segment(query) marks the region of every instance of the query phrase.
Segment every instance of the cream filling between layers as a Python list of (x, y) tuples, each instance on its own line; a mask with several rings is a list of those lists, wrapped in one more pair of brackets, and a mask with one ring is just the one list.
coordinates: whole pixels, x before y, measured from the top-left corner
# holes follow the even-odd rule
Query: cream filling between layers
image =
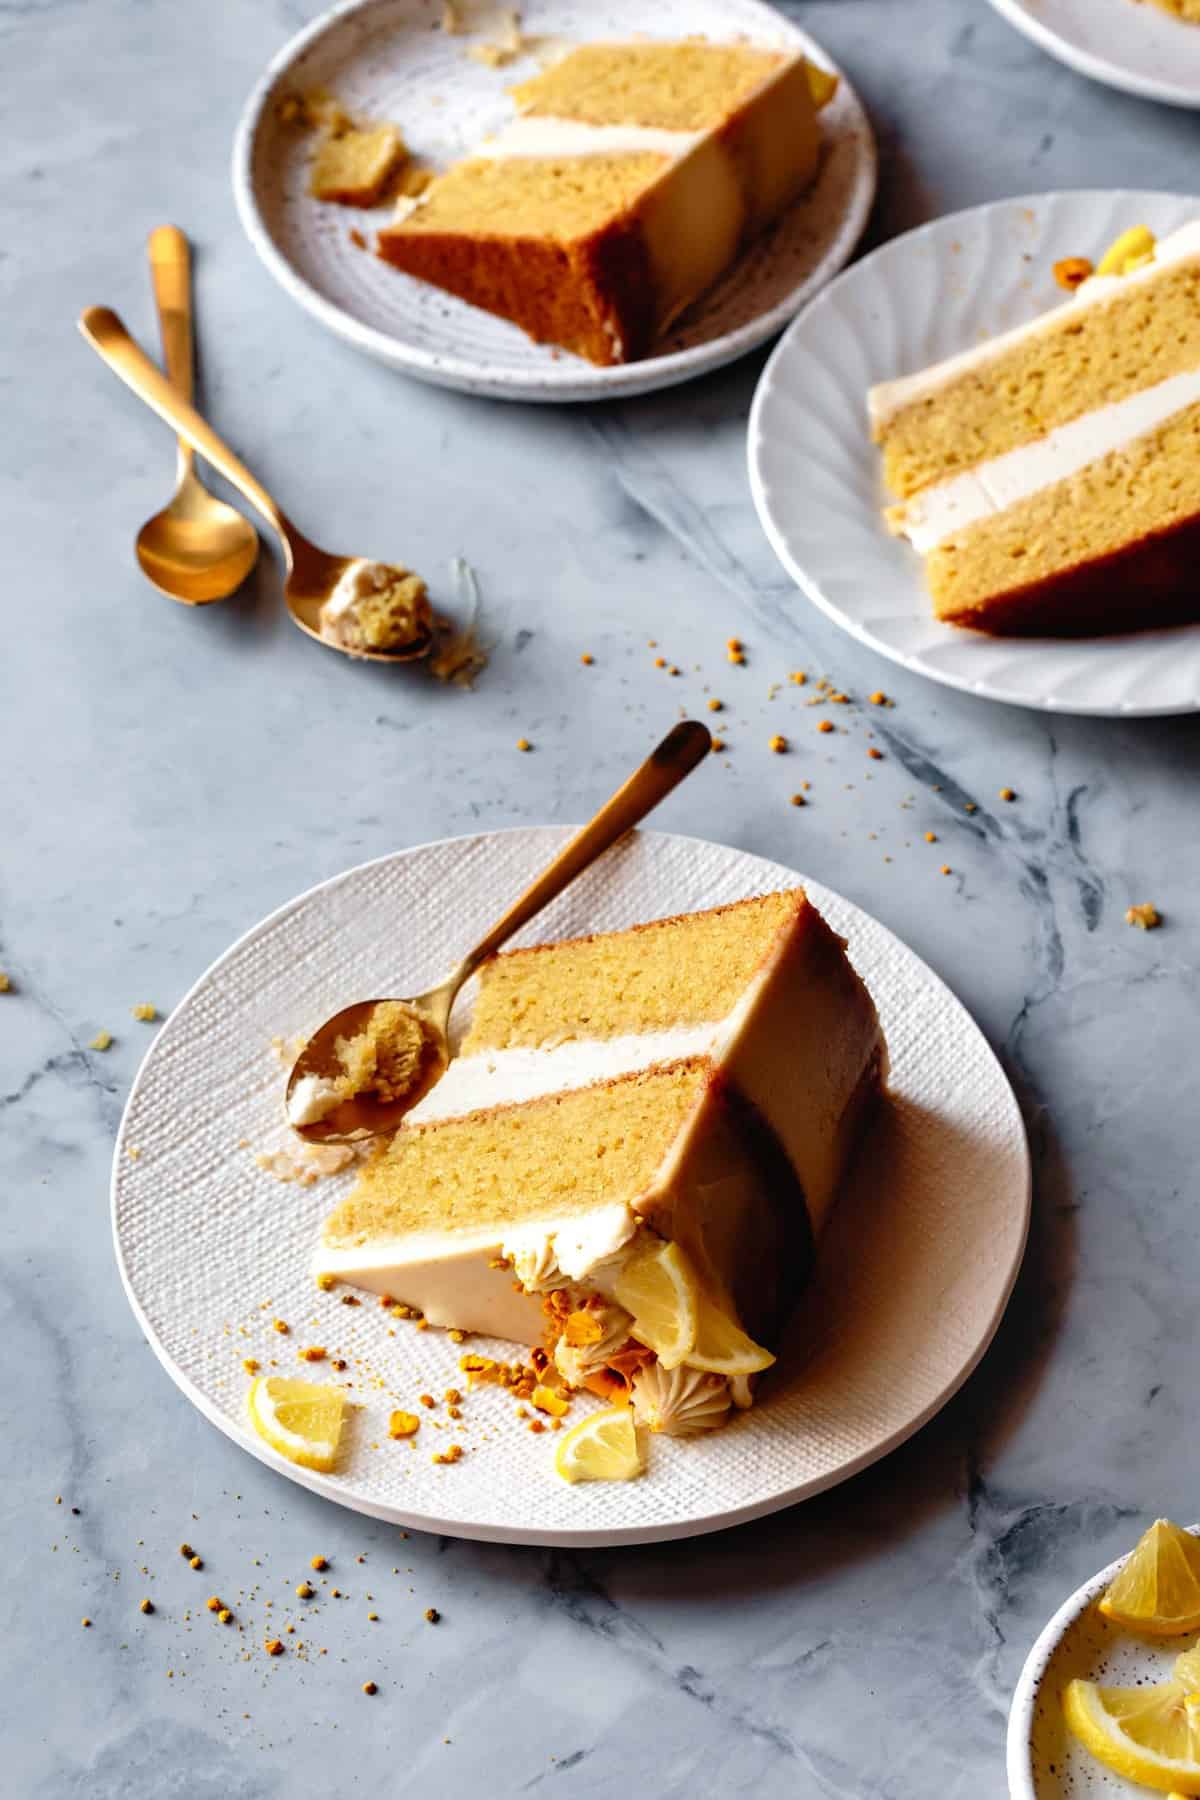
[(889, 529), (908, 538), (918, 552), (926, 554), (950, 537), (1029, 498), (1127, 446), (1200, 400), (1200, 368), (1174, 376), (1053, 430), (1040, 440), (1018, 447), (946, 481), (938, 483), (888, 511)]
[(1187, 224), (1157, 243), (1153, 261), (1125, 275), (1094, 275), (1081, 284), (1073, 296), (1021, 326), (911, 375), (875, 385), (868, 392), (870, 422), (877, 432), (909, 404), (943, 388), (967, 372), (994, 359), (1022, 341), (1053, 332), (1073, 318), (1081, 307), (1100, 305), (1157, 278), (1164, 268), (1200, 256), (1200, 219)]

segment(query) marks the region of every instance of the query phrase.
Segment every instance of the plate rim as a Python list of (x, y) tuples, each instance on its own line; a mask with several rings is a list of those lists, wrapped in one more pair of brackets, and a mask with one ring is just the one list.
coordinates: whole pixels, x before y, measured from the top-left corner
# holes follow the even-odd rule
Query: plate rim
[[(1020, 1134), (1024, 1171), (1020, 1226), (1011, 1259), (991, 1314), (973, 1350), (943, 1389), (910, 1420), (833, 1471), (761, 1500), (686, 1520), (643, 1526), (532, 1529), (517, 1525), (467, 1524), (348, 1494), (326, 1475), (285, 1462), (238, 1420), (223, 1412), (171, 1358), (137, 1296), (121, 1242), (118, 1189), (131, 1166), (126, 1141), (131, 1112), (157, 1052), (158, 1038), (145, 1052), (127, 1095), (114, 1144), (109, 1193), (113, 1251), (124, 1293), (144, 1338), (174, 1384), (212, 1426), (275, 1473), (348, 1510), (411, 1529), (475, 1541), (573, 1549), (621, 1547), (686, 1540), (737, 1526), (782, 1510), (838, 1486), (898, 1449), (935, 1417), (970, 1378), (990, 1347), (1015, 1287), (1027, 1247), (1032, 1213), (1032, 1161), (1028, 1132), (1015, 1091), (995, 1051), (974, 1016), (938, 973), (875, 917), (831, 888), (827, 893), (866, 918), (911, 958), (930, 982), (942, 990), (975, 1030), (1008, 1096)], [(239, 934), (201, 973), (171, 1009), (170, 1018), (181, 1012), (229, 958), (288, 914), (339, 883), (405, 855), (446, 846), (549, 829), (566, 837), (579, 827), (552, 823), (459, 833), (394, 850), (341, 870), (280, 904)], [(720, 848), (768, 864), (774, 859), (692, 834), (640, 829), (636, 835)], [(793, 870), (802, 886), (809, 879)]]
[(775, 306), (709, 343), (608, 368), (593, 367), (581, 359), (533, 373), (495, 373), (483, 362), (412, 347), (405, 340), (359, 320), (308, 283), (275, 243), (259, 206), (252, 176), (256, 138), (275, 87), (292, 63), (317, 40), (352, 14), (373, 9), (382, 0), (338, 0), (294, 35), (273, 55), (245, 102), (234, 133), (231, 172), (236, 211), (243, 230), (261, 263), (292, 300), (333, 334), (388, 367), (428, 383), (489, 398), (558, 405), (624, 398), (677, 385), (723, 367), (756, 349), (777, 333), (848, 263), (866, 227), (878, 188), (879, 153), (874, 131), (861, 98), (842, 67), (816, 39), (763, 0), (740, 0), (835, 74), (854, 111), (859, 164), (850, 201), (831, 246), (815, 270)]
[(1164, 104), (1192, 110), (1200, 108), (1200, 86), (1180, 87), (1168, 81), (1127, 69), (1077, 45), (1029, 12), (1023, 0), (991, 0), (993, 7), (1010, 24), (1043, 51), (1087, 78), (1121, 91)]
[(910, 245), (993, 212), (1016, 208), (1036, 209), (1064, 198), (1108, 199), (1119, 196), (1187, 203), (1200, 207), (1200, 197), (1174, 189), (1060, 188), (999, 198), (930, 219), (884, 242), (833, 277), (793, 321), (771, 353), (758, 379), (748, 415), (746, 449), (749, 486), (760, 525), (782, 566), (808, 600), (831, 622), (873, 653), (918, 676), (982, 700), (1061, 716), (1130, 719), (1192, 715), (1200, 711), (1200, 692), (1189, 701), (1167, 704), (1094, 704), (1034, 697), (946, 669), (929, 667), (921, 655), (882, 643), (859, 622), (847, 616), (825, 594), (819, 581), (796, 561), (773, 512), (759, 458), (763, 438), (762, 417), (773, 397), (771, 388), (778, 378), (778, 365), (785, 361), (813, 315), (843, 285), (903, 245)]
[[(1049, 1662), (1070, 1628), (1109, 1583), (1132, 1553), (1132, 1548), (1116, 1558), (1068, 1595), (1038, 1635), (1022, 1666), (1010, 1705), (1006, 1735), (1006, 1772), (1011, 1800), (1039, 1800), (1033, 1773), (1030, 1749), (1034, 1712)], [(1200, 1536), (1200, 1522), (1184, 1527), (1192, 1536)]]

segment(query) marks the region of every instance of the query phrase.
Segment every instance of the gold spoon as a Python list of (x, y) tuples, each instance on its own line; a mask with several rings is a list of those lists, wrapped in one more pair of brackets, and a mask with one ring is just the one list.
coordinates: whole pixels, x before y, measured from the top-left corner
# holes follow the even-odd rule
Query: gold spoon
[[(149, 581), (167, 596), (191, 606), (226, 598), (237, 589), (256, 563), (260, 543), (253, 527), (237, 510), (208, 493), (195, 473), (193, 446), (181, 437), (178, 443), (176, 491), (168, 506), (143, 524), (135, 545), (138, 562)], [(193, 343), (190, 251), (187, 239), (176, 226), (157, 227), (147, 241), (167, 375), (181, 399), (190, 403), (193, 396)]]
[(322, 1117), (299, 1125), (291, 1120), (291, 1102), (297, 1083), (308, 1076), (322, 1082), (343, 1073), (334, 1047), (338, 1039), (352, 1040), (365, 1030), (380, 1000), (363, 1000), (336, 1013), (308, 1040), (291, 1070), (285, 1100), (293, 1127), (309, 1142), (338, 1142), (390, 1132), (442, 1075), (449, 1062), (448, 1029), (452, 1007), (461, 988), (479, 966), (666, 797), (703, 759), (711, 747), (711, 735), (702, 723), (687, 720), (673, 727), (652, 753), (442, 982), (424, 994), (398, 1003), (418, 1016), (425, 1036), (424, 1055), (414, 1084), (397, 1098), (384, 1103), (363, 1093), (343, 1100)]
[(425, 656), (433, 641), (432, 614), (426, 599), (415, 610), (413, 639), (398, 649), (386, 651), (351, 649), (321, 634), (320, 611), (346, 570), (366, 559), (331, 555), (306, 539), (284, 514), (264, 488), (193, 407), (180, 398), (166, 378), (136, 344), (116, 314), (107, 307), (90, 307), (80, 316), (79, 327), (86, 339), (118, 376), (244, 495), (280, 536), (287, 575), (283, 595), (293, 622), (317, 641), (358, 659), (394, 662)]

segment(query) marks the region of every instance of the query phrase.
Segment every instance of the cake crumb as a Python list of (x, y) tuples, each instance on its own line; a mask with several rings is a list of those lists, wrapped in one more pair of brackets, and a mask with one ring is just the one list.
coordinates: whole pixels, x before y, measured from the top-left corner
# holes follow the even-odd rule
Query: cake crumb
[(1130, 905), (1125, 914), (1126, 923), (1146, 931), (1160, 928), (1163, 918), (1154, 905), (1150, 903)]
[(394, 1439), (410, 1437), (420, 1429), (420, 1420), (418, 1416), (404, 1410), (396, 1410), (391, 1413), (389, 1420), (389, 1436)]
[(825, 734), (833, 732), (835, 728), (831, 720), (824, 718), (818, 721), (817, 728), (818, 731)]
[(112, 1034), (106, 1030), (100, 1030), (90, 1043), (89, 1048), (95, 1051), (102, 1052), (109, 1050), (114, 1042)]
[(308, 1599), (313, 1597), (315, 1591), (309, 1583), (305, 1581), (297, 1585), (295, 1589), (296, 1597), (303, 1599)]
[(720, 712), (723, 708), (723, 703), (719, 698), (713, 697), (707, 701), (707, 708), (712, 712)]
[(189, 1559), (189, 1565), (194, 1571), (198, 1571), (203, 1568), (203, 1561), (199, 1555), (192, 1555)]
[(872, 760), (883, 760), (883, 752), (876, 747), (870, 746), (867, 751), (868, 758)]
[(423, 1616), (428, 1623), (433, 1624), (440, 1622), (441, 1616), (437, 1608), (431, 1607), (426, 1609)]
[(788, 747), (788, 742), (786, 738), (780, 734), (774, 734), (769, 741), (769, 747), (772, 752), (777, 753), (782, 753), (787, 751)]
[(152, 1022), (158, 1019), (158, 1011), (154, 1003), (137, 1003), (131, 1009), (131, 1015), (136, 1020), (144, 1022)]
[(881, 691), (877, 690), (869, 696), (871, 704), (877, 706), (884, 706), (888, 703), (886, 695)]
[(206, 1601), (206, 1609), (214, 1613), (219, 1613), (222, 1607), (222, 1602), (218, 1596), (212, 1595)]
[(797, 807), (804, 807), (807, 803), (803, 793), (795, 793), (790, 796), (790, 805)]
[(952, 873), (951, 866), (943, 864), (940, 869), (940, 873), (944, 876), (948, 876)]
[(794, 670), (789, 674), (789, 679), (792, 684), (799, 686), (805, 685), (808, 679), (807, 674), (804, 670)]
[(524, 737), (520, 737), (516, 743), (516, 748), (521, 752), (529, 752), (532, 748), (530, 741)]
[(328, 1568), (328, 1559), (324, 1556), (319, 1554), (313, 1556), (310, 1561), (310, 1567), (316, 1571), (322, 1571)]
[(740, 665), (745, 663), (745, 655), (744, 651), (740, 645), (733, 647), (729, 647), (727, 651), (727, 660), (734, 665)]
[(90, 1628), (92, 1624), (91, 1618), (87, 1616), (83, 1616), (81, 1620), (81, 1626), (84, 1628)]
[(711, 748), (713, 752), (718, 752), (723, 751), (726, 747), (725, 740), (717, 736), (713, 736), (711, 740)]
[(580, 662), (585, 666), (592, 666), (596, 660), (590, 652), (583, 652), (580, 657)]
[(227, 1625), (232, 1622), (233, 1616), (232, 1610), (227, 1607), (221, 1607), (217, 1614), (218, 1621), (223, 1625)]
[(154, 1612), (154, 1607), (152, 1602), (148, 1597), (141, 1600), (139, 1607), (140, 1612), (147, 1615)]
[(12, 986), (11, 979), (7, 973), (0, 969), (0, 993), (11, 991)]
[(1091, 260), (1085, 257), (1068, 257), (1056, 261), (1053, 266), (1054, 279), (1061, 288), (1073, 292), (1093, 274), (1094, 266)]
[(251, 1375), (256, 1375), (261, 1366), (258, 1360), (254, 1358), (245, 1358), (242, 1362), (242, 1366), (245, 1372)]
[(377, 1692), (377, 1684), (373, 1681), (368, 1681), (362, 1684), (362, 1692), (368, 1696), (374, 1696)]
[(264, 1648), (267, 1654), (273, 1657), (283, 1654), (285, 1648), (282, 1642), (279, 1638), (265, 1641)]
[(1011, 802), (1016, 800), (1017, 796), (1014, 790), (1009, 787), (1005, 787), (998, 791), (1002, 801)]
[(924, 841), (931, 844), (938, 841), (937, 834), (931, 831), (924, 832)]
[(299, 1359), (310, 1363), (324, 1361), (328, 1353), (324, 1346), (309, 1346), (298, 1350)]

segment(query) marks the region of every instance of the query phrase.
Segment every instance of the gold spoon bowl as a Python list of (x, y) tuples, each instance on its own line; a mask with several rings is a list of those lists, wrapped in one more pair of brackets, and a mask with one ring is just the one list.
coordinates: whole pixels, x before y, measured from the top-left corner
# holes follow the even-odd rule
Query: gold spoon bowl
[[(367, 566), (384, 569), (386, 565), (368, 564), (365, 558), (333, 555), (311, 542), (296, 528), (257, 479), (194, 408), (176, 393), (170, 382), (136, 344), (115, 312), (105, 307), (90, 307), (83, 312), (78, 324), (84, 337), (119, 377), (246, 497), (280, 537), (286, 571), (284, 598), (291, 618), (302, 630), (322, 644), (355, 658), (394, 663), (422, 657), (430, 650), (434, 636), (432, 609), (424, 595), (412, 608), (412, 636), (405, 642), (389, 650), (352, 647), (322, 632), (321, 610), (347, 572)], [(186, 578), (187, 561), (174, 564), (178, 580)], [(408, 571), (394, 570), (397, 580), (406, 578)]]
[[(178, 444), (176, 490), (168, 506), (144, 523), (136, 541), (137, 561), (149, 581), (168, 597), (189, 605), (206, 604), (232, 595), (255, 566), (260, 544), (254, 528), (237, 510), (206, 491), (195, 470), (192, 444), (181, 438)], [(167, 376), (182, 400), (192, 401), (194, 364), (190, 252), (187, 239), (176, 226), (160, 226), (151, 233), (148, 248)]]
[(341, 1072), (336, 1046), (365, 1032), (381, 999), (360, 1001), (336, 1013), (308, 1040), (290, 1072), (285, 1102), (292, 1127), (309, 1142), (343, 1142), (393, 1132), (410, 1109), (432, 1088), (450, 1063), (449, 1022), (459, 990), (484, 962), (652, 810), (704, 759), (712, 744), (707, 727), (693, 720), (676, 725), (585, 827), (567, 845), (441, 983), (421, 995), (399, 1002), (421, 1022), (425, 1047), (413, 1084), (397, 1097), (383, 1102), (366, 1091), (342, 1100), (320, 1118), (299, 1120), (294, 1116), (297, 1084), (310, 1078), (321, 1084), (338, 1078)]

